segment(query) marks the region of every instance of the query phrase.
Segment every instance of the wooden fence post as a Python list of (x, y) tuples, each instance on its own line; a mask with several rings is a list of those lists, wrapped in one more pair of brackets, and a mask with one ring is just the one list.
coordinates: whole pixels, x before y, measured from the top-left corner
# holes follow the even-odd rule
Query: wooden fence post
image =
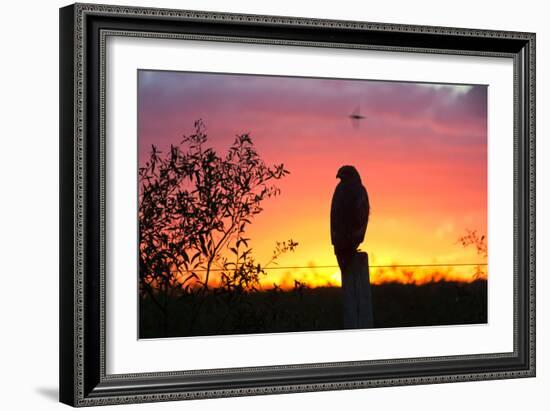
[(357, 252), (353, 257), (351, 262), (342, 274), (343, 305), (344, 321), (344, 328), (373, 328), (373, 310), (371, 289), (370, 282), (368, 254), (365, 252)]

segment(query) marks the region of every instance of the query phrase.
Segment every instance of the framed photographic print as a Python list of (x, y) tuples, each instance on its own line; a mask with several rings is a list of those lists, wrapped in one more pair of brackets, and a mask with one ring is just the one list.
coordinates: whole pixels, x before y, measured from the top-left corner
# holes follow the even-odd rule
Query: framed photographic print
[(60, 401), (79, 406), (527, 377), (535, 376), (535, 34), (529, 33), (82, 4), (60, 9), (60, 148), (61, 152)]

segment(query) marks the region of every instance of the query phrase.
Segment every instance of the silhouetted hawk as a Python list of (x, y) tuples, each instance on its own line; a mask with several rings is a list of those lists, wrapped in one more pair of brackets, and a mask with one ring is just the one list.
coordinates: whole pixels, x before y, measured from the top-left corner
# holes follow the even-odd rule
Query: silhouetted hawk
[(358, 246), (364, 239), (367, 227), (370, 210), (369, 200), (367, 191), (363, 185), (359, 174), (353, 166), (345, 165), (340, 168), (336, 176), (340, 181), (336, 188), (332, 198), (330, 227), (331, 229), (331, 239), (341, 272), (350, 261), (356, 251)]

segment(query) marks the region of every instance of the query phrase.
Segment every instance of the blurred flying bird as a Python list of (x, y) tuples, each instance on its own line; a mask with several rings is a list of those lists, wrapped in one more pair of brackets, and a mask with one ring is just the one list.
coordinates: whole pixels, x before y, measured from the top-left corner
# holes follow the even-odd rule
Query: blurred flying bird
[(355, 129), (359, 128), (360, 124), (360, 121), (366, 118), (366, 116), (361, 115), (360, 112), (360, 106), (357, 106), (349, 116), (348, 116), (351, 120), (352, 124)]
[(370, 205), (367, 190), (363, 185), (359, 174), (355, 167), (348, 165), (344, 165), (338, 171), (336, 177), (340, 179), (333, 195), (331, 207), (330, 221), (331, 239), (341, 272), (342, 272), (356, 252), (359, 245), (363, 242), (367, 228), (370, 211)]

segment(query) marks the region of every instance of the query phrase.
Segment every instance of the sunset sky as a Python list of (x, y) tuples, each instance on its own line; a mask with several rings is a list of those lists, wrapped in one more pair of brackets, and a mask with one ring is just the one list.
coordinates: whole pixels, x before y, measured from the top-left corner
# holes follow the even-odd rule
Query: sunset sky
[[(368, 191), (371, 205), (371, 214), (365, 242), (359, 247), (369, 253), (371, 265), (485, 263), (487, 258), (477, 255), (474, 247), (462, 248), (457, 239), (469, 228), (485, 235), (487, 230), (487, 86), (424, 84), (418, 83), (151, 71), (141, 70), (138, 77), (138, 129), (140, 166), (144, 163), (153, 143), (162, 150), (181, 141), (182, 135), (193, 133), (193, 122), (201, 117), (205, 123), (210, 145), (223, 155), (237, 134), (249, 132), (261, 157), (268, 164), (284, 163), (290, 174), (276, 183), (281, 189), (281, 196), (266, 201), (263, 212), (256, 217), (248, 231), (255, 257), (261, 262), (269, 260), (276, 241), (292, 239), (299, 243), (296, 251), (281, 258), (279, 266), (305, 266), (310, 268), (271, 270), (262, 283), (268, 286), (274, 282), (288, 284), (297, 279), (312, 285), (340, 284), (339, 272), (330, 241), (329, 216), (332, 194), (337, 183), (336, 172), (341, 165), (350, 164), (357, 168)], [(371, 280), (376, 283), (393, 279), (416, 282), (437, 272), (447, 279), (471, 279), (475, 267), (455, 267), (392, 269), (372, 267)], [(358, 107), (366, 118), (355, 128), (348, 116)]]

